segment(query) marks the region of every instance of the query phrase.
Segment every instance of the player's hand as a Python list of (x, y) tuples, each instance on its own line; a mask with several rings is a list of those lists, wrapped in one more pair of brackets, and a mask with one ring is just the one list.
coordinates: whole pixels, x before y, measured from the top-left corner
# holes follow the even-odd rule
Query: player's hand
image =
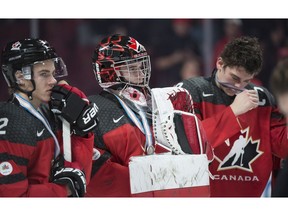
[(98, 119), (97, 115), (98, 113), (98, 106), (94, 103), (90, 103), (85, 94), (77, 88), (66, 84), (60, 84), (53, 87), (51, 96), (50, 105), (50, 109), (56, 114), (61, 116), (70, 123), (72, 129), (75, 134), (83, 136), (94, 129), (96, 127)]
[(234, 101), (230, 106), (235, 115), (236, 116), (240, 115), (258, 107), (259, 102), (259, 98), (258, 94), (256, 90), (245, 90), (237, 95), (234, 100)]

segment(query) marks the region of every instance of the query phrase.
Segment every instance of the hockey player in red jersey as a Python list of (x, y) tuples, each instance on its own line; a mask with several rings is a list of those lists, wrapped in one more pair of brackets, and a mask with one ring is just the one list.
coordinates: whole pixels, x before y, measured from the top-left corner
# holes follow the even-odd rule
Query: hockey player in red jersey
[[(96, 116), (89, 121), (84, 123), (85, 113), (95, 109), (94, 104), (90, 104), (82, 91), (66, 84), (58, 85), (55, 78), (67, 75), (67, 69), (62, 59), (58, 57), (53, 47), (46, 41), (38, 39), (25, 39), (8, 43), (2, 51), (1, 62), (3, 75), (8, 84), (11, 96), (8, 102), (0, 102), (0, 197), (65, 197), (69, 196), (76, 197), (84, 197), (86, 186), (89, 182), (92, 163), (91, 159), (92, 155), (94, 135), (90, 131), (96, 124)], [(73, 132), (71, 138), (69, 133), (69, 140), (71, 139), (71, 152), (67, 146), (64, 150), (67, 154), (71, 154), (69, 161), (63, 159), (63, 142), (67, 137), (63, 141), (60, 117), (68, 122)], [(50, 107), (57, 115), (56, 117), (48, 108), (48, 102), (51, 102)]]
[[(156, 89), (154, 93), (161, 98), (164, 103), (168, 102), (170, 112), (166, 113), (165, 104), (158, 108), (157, 112), (152, 110), (152, 95), (149, 86), (149, 81), (151, 73), (150, 59), (143, 45), (142, 45), (132, 37), (120, 35), (112, 35), (103, 39), (96, 48), (92, 59), (93, 67), (96, 79), (103, 90), (99, 95), (95, 95), (88, 97), (91, 101), (96, 103), (99, 107), (99, 123), (94, 131), (95, 135), (95, 153), (93, 157), (93, 165), (90, 183), (87, 188), (87, 196), (95, 197), (162, 196), (209, 196), (209, 185), (208, 164), (205, 174), (207, 182), (197, 188), (177, 188), (165, 190), (148, 190), (142, 193), (133, 193), (131, 185), (133, 177), (130, 167), (132, 158), (136, 158), (136, 162), (147, 159), (157, 157), (158, 153), (162, 153), (166, 152), (176, 154), (194, 153), (195, 154), (206, 153), (207, 145), (203, 136), (197, 136), (196, 128), (202, 131), (193, 116), (186, 113), (192, 111), (192, 102), (188, 92), (181, 88), (167, 89), (160, 90)], [(178, 116), (180, 132), (178, 133), (174, 126)], [(163, 119), (168, 120), (162, 122), (161, 119), (156, 119), (160, 110), (163, 115)], [(197, 149), (199, 140), (203, 141), (200, 149), (202, 150)], [(156, 105), (161, 105), (159, 100), (154, 101)], [(173, 113), (173, 110), (179, 110), (179, 113)], [(186, 123), (190, 121), (190, 125), (184, 123), (187, 118)], [(156, 143), (161, 140), (166, 143)], [(149, 173), (143, 177), (149, 177)], [(165, 178), (157, 179), (163, 181)], [(155, 118), (152, 124), (153, 115)], [(174, 158), (179, 158), (177, 154)], [(167, 132), (165, 128), (170, 129)], [(178, 140), (175, 139), (178, 134)], [(140, 186), (135, 183), (136, 187)]]
[(260, 197), (264, 191), (266, 185), (273, 169), (273, 161), (275, 157), (285, 157), (288, 153), (288, 145), (285, 119), (279, 112), (277, 108), (273, 97), (266, 88), (255, 85), (249, 82), (260, 72), (262, 65), (262, 53), (260, 45), (256, 38), (246, 37), (240, 37), (228, 43), (217, 60), (216, 67), (211, 76), (207, 78), (201, 77), (185, 80), (177, 85), (187, 89), (192, 96), (196, 113), (201, 120), (208, 139), (214, 149), (215, 157), (209, 168), (214, 178), (211, 182), (211, 196), (218, 197)]

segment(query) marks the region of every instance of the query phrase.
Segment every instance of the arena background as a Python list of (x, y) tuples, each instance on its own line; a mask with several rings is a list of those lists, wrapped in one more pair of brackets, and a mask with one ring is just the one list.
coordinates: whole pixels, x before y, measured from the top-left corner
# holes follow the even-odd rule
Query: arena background
[[(0, 19), (0, 27), (1, 31), (0, 44), (1, 50), (8, 41), (31, 37), (45, 39), (55, 48), (57, 52), (64, 60), (67, 66), (69, 74), (68, 79), (72, 85), (79, 87), (88, 95), (97, 93), (101, 90), (96, 81), (92, 69), (91, 58), (95, 45), (104, 37), (113, 33), (122, 33), (133, 37), (145, 46), (151, 57), (152, 71), (151, 82), (151, 87), (159, 87), (170, 86), (178, 82), (182, 79), (181, 70), (191, 70), (191, 76), (202, 75), (209, 76), (215, 64), (215, 56), (224, 43), (231, 37), (242, 35), (254, 36), (258, 37), (263, 47), (264, 55), (264, 63), (262, 71), (256, 81), (269, 89), (269, 77), (275, 65), (279, 59), (288, 56), (288, 42), (287, 37), (288, 23), (288, 19), (152, 19), (144, 18), (142, 19)], [(0, 83), (0, 100), (6, 100), (8, 96), (6, 82), (1, 74)], [(173, 66), (169, 67), (162, 64), (161, 59), (168, 56), (169, 62), (173, 61), (178, 62)], [(192, 62), (197, 62), (197, 72), (192, 72), (193, 69)]]

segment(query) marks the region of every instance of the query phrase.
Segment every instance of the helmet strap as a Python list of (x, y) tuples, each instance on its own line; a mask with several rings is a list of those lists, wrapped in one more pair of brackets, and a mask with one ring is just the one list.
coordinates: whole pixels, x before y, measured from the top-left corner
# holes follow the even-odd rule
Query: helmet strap
[(33, 98), (32, 94), (35, 89), (36, 89), (35, 81), (33, 79), (29, 80), (32, 82), (33, 88), (31, 91), (27, 91), (20, 88), (19, 85), (16, 85), (15, 88), (21, 92), (25, 93), (28, 97), (30, 99), (28, 100), (33, 100)]

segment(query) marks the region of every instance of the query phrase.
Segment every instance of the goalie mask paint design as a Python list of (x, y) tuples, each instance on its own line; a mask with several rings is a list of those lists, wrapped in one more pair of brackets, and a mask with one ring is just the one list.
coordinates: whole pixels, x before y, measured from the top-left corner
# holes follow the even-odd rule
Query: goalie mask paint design
[(127, 84), (133, 86), (144, 87), (148, 86), (151, 74), (151, 69), (150, 58), (145, 49), (143, 45), (142, 45), (132, 37), (118, 35), (114, 35), (106, 38), (101, 41), (99, 45), (95, 48), (92, 59), (93, 70), (97, 81), (102, 88), (108, 88), (115, 85), (122, 84)]

